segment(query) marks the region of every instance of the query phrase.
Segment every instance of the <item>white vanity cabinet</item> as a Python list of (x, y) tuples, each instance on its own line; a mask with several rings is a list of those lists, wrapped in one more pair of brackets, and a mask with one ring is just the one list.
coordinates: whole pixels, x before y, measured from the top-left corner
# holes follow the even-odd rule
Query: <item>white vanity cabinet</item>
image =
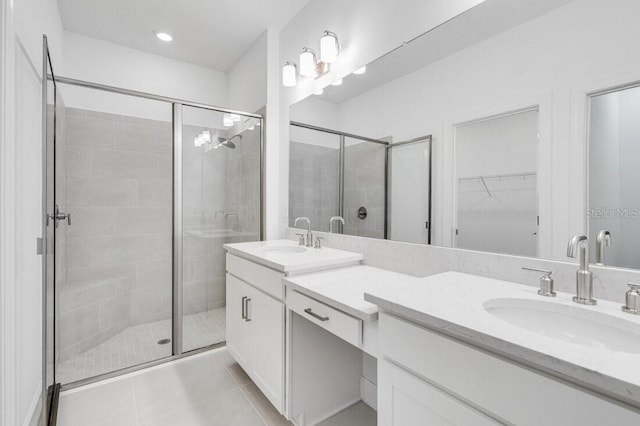
[(284, 274), (232, 255), (227, 254), (227, 282), (226, 309), (227, 349), (231, 354), (280, 413), (284, 413), (284, 368), (285, 356), (284, 327), (285, 307), (283, 301), (283, 290), (281, 280)]
[(596, 393), (510, 361), (390, 314), (382, 312), (379, 317), (378, 402), (379, 426), (421, 425), (489, 425), (494, 424), (541, 425), (640, 425), (640, 415), (638, 411)]

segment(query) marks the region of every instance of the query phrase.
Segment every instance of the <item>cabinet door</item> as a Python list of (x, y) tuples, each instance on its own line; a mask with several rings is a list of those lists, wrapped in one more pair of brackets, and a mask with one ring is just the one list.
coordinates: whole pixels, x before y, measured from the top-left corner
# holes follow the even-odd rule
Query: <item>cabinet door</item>
[(420, 426), (432, 426), (473, 425), (477, 426), (494, 425), (501, 424), (452, 396), (431, 385), (420, 378), (385, 360), (379, 360), (378, 418), (380, 426), (403, 426), (407, 425)]
[(226, 276), (226, 343), (228, 351), (245, 370), (249, 371), (251, 367), (250, 362), (250, 323), (243, 318), (244, 314), (246, 301), (250, 296), (251, 287), (232, 275), (228, 274)]
[(252, 377), (256, 384), (281, 414), (284, 413), (284, 323), (285, 309), (283, 303), (256, 289), (252, 289), (250, 300), (248, 304), (248, 314), (251, 326)]

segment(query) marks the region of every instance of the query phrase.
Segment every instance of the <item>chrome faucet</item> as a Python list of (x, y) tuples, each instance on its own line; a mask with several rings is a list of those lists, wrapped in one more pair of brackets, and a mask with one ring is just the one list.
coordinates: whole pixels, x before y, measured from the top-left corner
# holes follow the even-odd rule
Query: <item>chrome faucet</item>
[(340, 216), (334, 216), (330, 218), (329, 231), (331, 233), (333, 233), (333, 223), (334, 221), (338, 221), (342, 223), (343, 227), (345, 224), (345, 220)]
[(297, 217), (294, 222), (294, 227), (297, 225), (298, 221), (306, 221), (307, 225), (306, 244), (304, 244), (308, 247), (312, 247), (313, 245), (311, 229), (311, 222), (309, 218), (307, 217)]
[(588, 269), (589, 264), (588, 239), (585, 235), (576, 235), (569, 240), (567, 251), (567, 256), (573, 258), (577, 257), (577, 250), (580, 249), (580, 268), (576, 273), (576, 296), (573, 297), (573, 301), (580, 304), (589, 305), (594, 305), (598, 302), (593, 297), (593, 279), (592, 274)]
[(601, 230), (598, 234), (596, 240), (596, 265), (604, 265), (605, 251), (605, 246), (611, 246), (612, 241), (611, 234), (608, 230)]

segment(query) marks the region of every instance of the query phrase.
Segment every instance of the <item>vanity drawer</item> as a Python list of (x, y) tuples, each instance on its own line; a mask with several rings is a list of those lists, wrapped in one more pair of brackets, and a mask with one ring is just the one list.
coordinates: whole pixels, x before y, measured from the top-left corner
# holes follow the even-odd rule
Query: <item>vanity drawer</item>
[(281, 301), (284, 301), (284, 287), (282, 280), (284, 273), (276, 271), (235, 255), (227, 253), (226, 258), (226, 271), (231, 274)]
[(355, 346), (361, 347), (362, 343), (362, 320), (353, 317), (340, 311), (294, 290), (287, 293), (287, 307), (301, 316)]

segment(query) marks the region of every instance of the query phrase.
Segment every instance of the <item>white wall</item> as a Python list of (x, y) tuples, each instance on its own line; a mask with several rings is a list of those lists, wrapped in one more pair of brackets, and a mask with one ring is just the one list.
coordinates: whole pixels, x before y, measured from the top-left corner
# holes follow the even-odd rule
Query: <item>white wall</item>
[(41, 199), (41, 178), (42, 104), (41, 100), (42, 34), (48, 34), (52, 54), (62, 56), (62, 27), (55, 0), (26, 0), (18, 2), (2, 1), (0, 8), (0, 183), (0, 325), (0, 425), (11, 426), (28, 424), (39, 412), (42, 381), (42, 258), (36, 254), (36, 240), (42, 234)]
[[(63, 66), (55, 70), (57, 74), (72, 78), (190, 101), (224, 107), (227, 102), (227, 75), (222, 72), (129, 48), (104, 41), (69, 32), (64, 32), (64, 51)], [(136, 100), (133, 98), (119, 97), (116, 102), (113, 95), (76, 87), (65, 86), (61, 90), (67, 106), (70, 107), (101, 111), (106, 103), (111, 106), (110, 113), (141, 116), (148, 118), (163, 119), (157, 116), (142, 115), (148, 107), (148, 100), (143, 108), (135, 109), (129, 104)]]
[(265, 31), (256, 41), (241, 57), (228, 72), (228, 108), (249, 112), (256, 112), (267, 104), (267, 32)]
[(577, 149), (571, 145), (575, 128), (572, 103), (575, 96), (581, 96), (582, 106), (587, 101), (583, 87), (594, 87), (595, 82), (618, 82), (625, 76), (634, 75), (640, 78), (640, 57), (628, 54), (627, 41), (640, 38), (640, 28), (628, 17), (640, 14), (640, 3), (632, 0), (615, 0), (607, 3), (595, 0), (579, 0), (457, 53), (415, 72), (340, 104), (341, 129), (358, 134), (366, 134), (373, 137), (393, 134), (396, 141), (428, 134), (433, 134), (434, 199), (444, 201), (434, 207), (433, 218), (435, 226), (441, 230), (434, 235), (436, 244), (451, 244), (453, 223), (450, 213), (453, 205), (453, 189), (450, 185), (453, 175), (453, 126), (458, 123), (538, 104), (540, 108), (540, 146), (538, 156), (541, 166), (538, 184), (545, 191), (540, 198), (541, 215), (552, 219), (541, 224), (541, 231), (552, 238), (540, 244), (542, 256), (565, 260), (567, 239), (572, 235), (584, 232), (584, 204), (573, 201), (582, 196), (582, 189), (570, 182), (570, 175), (581, 175), (575, 180), (584, 181), (580, 148), (584, 146), (584, 140), (578, 141)]

